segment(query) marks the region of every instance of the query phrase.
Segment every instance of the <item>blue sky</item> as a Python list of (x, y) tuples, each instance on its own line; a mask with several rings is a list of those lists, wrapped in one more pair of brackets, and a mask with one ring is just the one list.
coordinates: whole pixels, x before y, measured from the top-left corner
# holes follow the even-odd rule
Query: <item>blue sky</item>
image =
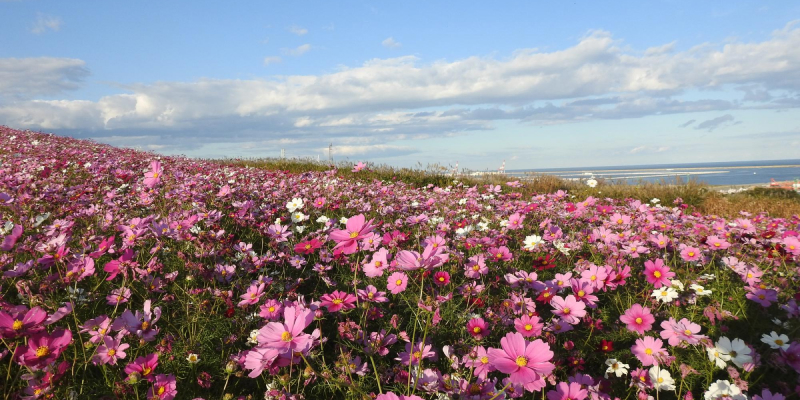
[(282, 147), (289, 156), (326, 156), (327, 145), (333, 142), (335, 158), (408, 166), (436, 163), (477, 169), (496, 168), (504, 159), (508, 169), (796, 158), (800, 151), (800, 22), (800, 3), (791, 1), (757, 2), (622, 1), (616, 2), (502, 2), (502, 7), (486, 2), (258, 2), (65, 2), (34, 0), (0, 1), (4, 30), (0, 44), (0, 124), (17, 128), (34, 129), (171, 154), (223, 157), (278, 156)]

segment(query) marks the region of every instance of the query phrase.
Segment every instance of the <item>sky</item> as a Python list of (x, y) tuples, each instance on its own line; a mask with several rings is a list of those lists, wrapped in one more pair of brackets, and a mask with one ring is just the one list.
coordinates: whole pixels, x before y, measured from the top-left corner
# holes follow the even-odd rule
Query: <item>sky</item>
[(287, 157), (327, 157), (330, 144), (334, 160), (362, 161), (403, 167), (454, 166), (476, 170), (496, 169), (505, 161), (507, 169), (524, 169), (786, 159), (800, 159), (800, 3), (794, 1), (620, 1), (520, 2), (358, 1), (316, 2), (219, 1), (119, 2), (23, 0), (0, 0), (0, 125), (47, 132), (162, 153), (202, 157), (278, 157), (283, 149)]

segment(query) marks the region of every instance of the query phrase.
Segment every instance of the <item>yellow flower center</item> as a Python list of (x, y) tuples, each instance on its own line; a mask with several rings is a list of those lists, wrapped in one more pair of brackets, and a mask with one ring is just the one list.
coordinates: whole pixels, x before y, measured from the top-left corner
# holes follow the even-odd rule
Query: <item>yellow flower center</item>
[(595, 275), (593, 275), (589, 278), (593, 281), (597, 280), (597, 276)]
[(570, 309), (568, 308), (563, 308), (563, 311), (562, 309), (563, 314), (568, 314), (570, 313)]
[(275, 311), (275, 307), (274, 306), (270, 306), (268, 309), (269, 312), (273, 312)]
[(439, 276), (439, 281), (442, 282), (446, 281), (445, 280), (445, 279), (442, 275), (440, 278)]
[(50, 350), (48, 346), (42, 346), (38, 347), (35, 353), (36, 357), (44, 357), (50, 354)]
[(116, 354), (116, 350), (114, 349), (109, 349), (107, 352), (108, 356), (112, 356), (112, 357)]
[(481, 327), (476, 326), (476, 327), (473, 328), (473, 332), (476, 333), (480, 333), (482, 331)]
[(148, 375), (152, 372), (152, 368), (148, 367), (143, 367), (142, 371), (142, 375), (144, 376)]
[(663, 291), (661, 292), (661, 296), (662, 296), (666, 297), (668, 293), (667, 291)]
[(159, 174), (157, 173), (153, 173), (153, 178), (158, 178), (159, 176)]
[(351, 238), (356, 238), (358, 236), (358, 232), (351, 232), (349, 236)]
[(660, 278), (662, 275), (660, 271), (656, 271), (652, 274), (657, 278)]
[(643, 321), (641, 317), (637, 317), (635, 320), (635, 321), (637, 324), (641, 324)]
[(581, 297), (585, 295), (585, 291), (583, 290), (579, 290), (578, 292), (578, 296)]
[(777, 339), (773, 342), (777, 345), (780, 346), (784, 344), (784, 343), (781, 339)]
[(311, 249), (311, 245), (310, 244), (306, 244), (305, 247), (306, 251), (307, 250)]
[(332, 301), (334, 305), (335, 303), (336, 305), (344, 303), (342, 299), (335, 299)]
[(688, 336), (692, 335), (692, 332), (688, 329), (687, 328), (684, 332), (684, 334)]
[(380, 261), (375, 261), (375, 266), (378, 267), (382, 266), (382, 262)]
[(395, 282), (397, 286), (400, 286), (402, 284), (402, 280), (399, 279)]
[(532, 324), (526, 324), (524, 327), (526, 331), (528, 331), (532, 330)]
[(159, 396), (163, 395), (165, 391), (165, 387), (163, 386), (159, 387), (159, 388), (157, 392), (158, 396)]
[(645, 348), (645, 353), (648, 355), (652, 355), (653, 352), (652, 349), (648, 348), (646, 350)]
[(150, 323), (147, 321), (143, 321), (141, 325), (141, 329), (143, 330), (147, 330), (149, 327)]
[(292, 335), (290, 332), (286, 331), (281, 334), (281, 340), (285, 342), (290, 342), (292, 339)]
[(518, 356), (515, 361), (516, 363), (519, 367), (523, 367), (527, 366), (528, 362), (528, 360), (526, 357), (522, 356)]
[(694, 252), (688, 252), (688, 256), (692, 257), (696, 254)]
[(12, 329), (15, 331), (17, 331), (21, 330), (23, 326), (23, 322), (20, 320), (15, 320), (12, 325)]
[(488, 357), (486, 356), (484, 356), (480, 358), (480, 362), (483, 364), (487, 364), (489, 361)]

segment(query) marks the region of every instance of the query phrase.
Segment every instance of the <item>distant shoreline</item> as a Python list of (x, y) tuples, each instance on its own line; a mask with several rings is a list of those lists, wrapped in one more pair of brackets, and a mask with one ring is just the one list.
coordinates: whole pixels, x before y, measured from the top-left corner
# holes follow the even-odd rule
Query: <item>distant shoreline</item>
[(800, 168), (800, 165), (768, 165), (764, 166), (737, 166), (703, 167), (687, 167), (665, 168), (648, 168), (626, 169), (601, 169), (597, 168), (591, 169), (576, 169), (553, 171), (519, 170), (508, 170), (507, 173), (514, 173), (519, 174), (523, 173), (542, 174), (553, 174), (576, 173), (595, 172), (599, 173), (622, 172), (651, 171), (687, 171), (694, 170), (733, 169), (755, 169), (778, 168)]

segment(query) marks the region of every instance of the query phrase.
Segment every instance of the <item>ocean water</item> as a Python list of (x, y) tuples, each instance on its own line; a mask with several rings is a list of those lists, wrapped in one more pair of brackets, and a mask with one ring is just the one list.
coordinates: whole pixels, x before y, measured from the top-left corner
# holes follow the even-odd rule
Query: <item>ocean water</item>
[(597, 179), (602, 178), (609, 180), (623, 180), (629, 183), (634, 184), (640, 181), (657, 182), (664, 180), (668, 182), (674, 182), (678, 176), (684, 181), (692, 179), (712, 185), (729, 185), (768, 184), (771, 178), (778, 182), (800, 180), (800, 159), (794, 160), (773, 160), (755, 161), (676, 164), (642, 165), (544, 169), (506, 170), (506, 174), (518, 177), (522, 177), (530, 173), (554, 175), (567, 179), (577, 179), (584, 180), (593, 177)]

